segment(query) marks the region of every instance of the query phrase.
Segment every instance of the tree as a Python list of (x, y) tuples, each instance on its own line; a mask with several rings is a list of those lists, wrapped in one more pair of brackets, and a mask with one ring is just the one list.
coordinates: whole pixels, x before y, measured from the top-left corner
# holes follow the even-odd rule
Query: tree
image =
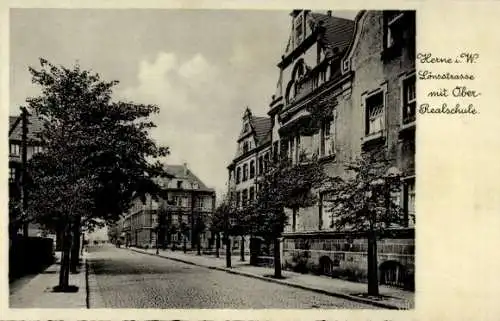
[(365, 153), (358, 159), (346, 165), (346, 169), (351, 175), (350, 179), (335, 178), (337, 182), (331, 190), (333, 206), (329, 209), (332, 215), (331, 227), (362, 233), (366, 236), (368, 244), (368, 295), (379, 296), (378, 279), (377, 246), (377, 240), (390, 232), (390, 228), (396, 225), (404, 224), (402, 212), (399, 206), (390, 197), (400, 191), (401, 182), (399, 170), (391, 166), (392, 161), (386, 157), (386, 150), (375, 153)]
[(283, 159), (271, 164), (259, 183), (259, 188), (256, 201), (253, 205), (251, 210), (247, 210), (249, 217), (248, 221), (249, 229), (253, 234), (262, 236), (273, 241), (274, 245), (274, 263), (275, 271), (274, 275), (277, 279), (282, 277), (281, 268), (280, 245), (280, 238), (288, 221), (288, 217), (285, 212), (285, 208), (292, 209), (292, 226), (295, 227), (295, 218), (299, 209), (313, 206), (317, 201), (317, 189), (324, 186), (329, 181), (321, 165), (314, 157), (310, 159), (303, 159), (303, 161), (297, 164), (292, 164), (288, 159)]
[(210, 229), (212, 233), (216, 236), (216, 245), (215, 243), (216, 251), (216, 257), (219, 257), (220, 241), (220, 235), (225, 229), (225, 214), (228, 209), (228, 205), (229, 205), (227, 201), (223, 201), (214, 211), (210, 218)]
[(186, 253), (187, 251), (187, 238), (189, 234), (190, 229), (187, 223), (183, 221), (183, 222), (180, 223), (180, 225), (179, 229), (183, 239), (183, 252)]
[(224, 234), (224, 241), (226, 249), (226, 265), (229, 269), (231, 266), (231, 241), (230, 236), (241, 235), (243, 232), (243, 227), (241, 223), (241, 213), (243, 212), (238, 210), (234, 201), (226, 196), (220, 205), (216, 209), (211, 219), (211, 225), (213, 229), (219, 233), (222, 231)]
[(82, 69), (77, 65), (71, 68), (53, 65), (44, 59), (40, 59), (41, 69), (29, 68), (33, 83), (39, 85), (42, 90), (40, 96), (27, 98), (28, 110), (41, 119), (45, 124), (39, 136), (44, 143), (45, 152), (34, 156), (28, 163), (29, 183), (29, 197), (28, 212), (30, 219), (48, 225), (56, 225), (63, 230), (63, 251), (59, 284), (58, 290), (68, 290), (68, 272), (71, 252), (71, 261), (78, 262), (78, 250), (75, 251), (82, 227), (96, 226), (102, 222), (115, 222), (130, 206), (133, 198), (139, 196), (144, 202), (146, 193), (155, 197), (161, 192), (161, 187), (156, 183), (155, 178), (168, 176), (158, 159), (168, 154), (168, 148), (158, 146), (149, 136), (149, 130), (155, 126), (148, 116), (159, 112), (159, 108), (153, 105), (135, 104), (131, 102), (112, 101), (112, 89), (119, 81), (102, 81), (99, 75)]
[(195, 214), (194, 234), (196, 238), (197, 255), (201, 255), (201, 235), (206, 229), (205, 217), (200, 213)]

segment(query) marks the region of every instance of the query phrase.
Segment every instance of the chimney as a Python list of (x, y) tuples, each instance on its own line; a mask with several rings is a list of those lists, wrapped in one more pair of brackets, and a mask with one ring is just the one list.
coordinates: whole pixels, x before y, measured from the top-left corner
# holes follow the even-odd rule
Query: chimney
[(183, 165), (184, 167), (184, 175), (187, 176), (188, 172), (188, 166), (186, 162), (185, 161)]
[(330, 18), (332, 16), (332, 12), (333, 11), (329, 10), (328, 9), (327, 14)]

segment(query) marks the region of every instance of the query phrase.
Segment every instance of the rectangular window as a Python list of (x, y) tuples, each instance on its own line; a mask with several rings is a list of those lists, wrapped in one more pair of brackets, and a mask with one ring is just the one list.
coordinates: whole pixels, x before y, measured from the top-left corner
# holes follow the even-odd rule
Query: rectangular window
[(180, 189), (182, 188), (182, 181), (178, 180), (177, 183), (177, 188)]
[(276, 163), (278, 161), (279, 155), (279, 141), (277, 141), (273, 143), (273, 159)]
[(238, 207), (240, 206), (240, 202), (241, 192), (237, 191), (239, 192), (236, 192), (236, 206)]
[(241, 167), (238, 167), (236, 170), (236, 184), (239, 184), (241, 180)]
[(333, 141), (332, 128), (333, 122), (328, 120), (327, 120), (323, 122), (321, 130), (321, 137), (320, 148), (321, 156), (328, 156), (333, 154)]
[(403, 40), (402, 35), (403, 28), (402, 23), (404, 13), (401, 11), (391, 10), (393, 11), (384, 11), (384, 47), (385, 49), (396, 47), (401, 45)]
[(403, 125), (409, 124), (413, 123), (416, 119), (416, 77), (417, 76), (413, 75), (403, 81), (403, 102), (402, 119)]
[(248, 191), (246, 188), (244, 191), (243, 189), (242, 196), (242, 206), (246, 206), (247, 205), (248, 195)]
[(255, 176), (255, 162), (253, 159), (250, 163), (250, 179), (254, 178)]
[(248, 141), (244, 141), (246, 142), (243, 142), (243, 148), (242, 146), (243, 153), (247, 153), (249, 150), (249, 145)]
[(20, 154), (21, 146), (19, 144), (11, 143), (10, 146), (10, 155), (13, 156), (20, 156)]
[(303, 38), (303, 29), (302, 20), (302, 16), (300, 16), (296, 18), (295, 25), (296, 45), (297, 46), (302, 42)]
[(415, 179), (413, 178), (405, 181), (404, 185), (403, 194), (404, 201), (403, 206), (403, 210), (405, 215), (404, 224), (406, 226), (414, 226), (415, 222)]
[(264, 167), (263, 156), (260, 156), (258, 160), (258, 169), (259, 175), (262, 175), (264, 172)]
[(34, 146), (33, 149), (33, 154), (41, 153), (43, 152), (43, 148), (40, 146)]
[(366, 117), (365, 134), (368, 135), (374, 134), (380, 132), (385, 129), (384, 118), (384, 95), (382, 91), (368, 97), (365, 102), (366, 110)]
[(245, 182), (248, 178), (248, 166), (249, 165), (245, 164), (243, 166), (243, 177), (242, 181)]
[(9, 170), (9, 180), (10, 182), (14, 182), (16, 179), (16, 169), (12, 167), (10, 167)]
[(253, 186), (249, 188), (249, 198), (250, 202), (254, 201), (255, 197), (255, 191)]

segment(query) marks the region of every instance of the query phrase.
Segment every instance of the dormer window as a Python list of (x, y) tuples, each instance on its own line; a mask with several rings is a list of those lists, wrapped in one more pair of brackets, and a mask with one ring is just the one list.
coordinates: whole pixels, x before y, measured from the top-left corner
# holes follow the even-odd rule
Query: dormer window
[(303, 22), (303, 18), (302, 14), (300, 15), (298, 15), (295, 19), (294, 25), (295, 37), (295, 46), (297, 47), (303, 40), (304, 33)]
[(248, 141), (244, 141), (242, 147), (242, 151), (243, 153), (247, 153), (248, 152), (250, 148), (249, 143)]

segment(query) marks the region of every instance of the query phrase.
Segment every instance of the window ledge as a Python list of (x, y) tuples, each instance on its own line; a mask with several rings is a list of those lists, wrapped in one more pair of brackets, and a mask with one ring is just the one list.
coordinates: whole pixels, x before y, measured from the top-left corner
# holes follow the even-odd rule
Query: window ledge
[(380, 140), (385, 139), (384, 131), (378, 131), (378, 132), (366, 135), (366, 136), (362, 138), (362, 144), (365, 144), (373, 142)]
[(401, 125), (400, 132), (403, 131), (410, 129), (415, 129), (416, 125), (416, 123), (417, 122), (413, 121), (412, 122), (404, 124)]
[(399, 134), (400, 138), (403, 138), (405, 136), (410, 136), (410, 137), (415, 134), (416, 124), (416, 123), (414, 120), (413, 122), (405, 124), (402, 124), (399, 130)]
[(333, 153), (329, 155), (320, 156), (318, 159), (319, 162), (325, 162), (330, 161), (335, 159), (335, 153)]

